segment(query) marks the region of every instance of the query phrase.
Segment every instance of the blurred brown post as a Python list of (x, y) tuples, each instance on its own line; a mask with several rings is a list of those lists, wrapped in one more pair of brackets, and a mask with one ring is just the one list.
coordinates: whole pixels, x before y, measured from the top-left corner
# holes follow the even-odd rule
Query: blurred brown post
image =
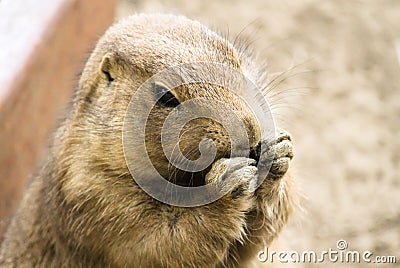
[(98, 38), (113, 21), (115, 12), (116, 0), (3, 0), (0, 4), (0, 155), (0, 242), (12, 214), (17, 207), (29, 178), (46, 151), (51, 133), (54, 129), (61, 114), (73, 92), (73, 87), (77, 82), (77, 75)]

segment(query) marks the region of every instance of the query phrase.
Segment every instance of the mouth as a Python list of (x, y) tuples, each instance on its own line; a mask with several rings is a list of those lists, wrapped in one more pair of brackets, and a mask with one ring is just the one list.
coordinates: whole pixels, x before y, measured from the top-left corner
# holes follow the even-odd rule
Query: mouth
[(258, 164), (260, 158), (261, 152), (261, 144), (259, 141), (256, 146), (251, 148), (250, 151), (249, 158), (254, 159), (257, 163)]
[[(206, 174), (211, 170), (212, 164), (218, 160), (222, 158), (231, 158), (231, 152), (225, 152), (224, 154), (218, 153), (213, 163), (206, 168), (198, 172), (190, 172), (181, 170), (175, 167), (169, 170), (168, 175), (166, 179), (171, 182), (177, 185), (187, 187), (194, 187), (201, 186), (205, 185), (205, 178)], [(260, 142), (255, 146), (250, 148), (250, 153), (249, 151), (243, 152), (244, 153), (236, 156), (241, 156), (250, 158), (255, 160), (257, 165), (260, 159), (261, 151), (261, 144)]]

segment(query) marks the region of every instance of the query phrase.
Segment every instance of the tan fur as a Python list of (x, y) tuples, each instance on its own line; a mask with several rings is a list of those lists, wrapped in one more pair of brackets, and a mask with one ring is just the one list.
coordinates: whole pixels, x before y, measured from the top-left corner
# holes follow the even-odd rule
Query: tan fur
[[(136, 15), (123, 20), (110, 28), (100, 40), (88, 61), (83, 73), (69, 114), (57, 131), (46, 163), (28, 190), (8, 231), (0, 253), (0, 267), (246, 267), (256, 256), (257, 252), (276, 237), (287, 220), (293, 206), (295, 195), (289, 175), (267, 180), (253, 194), (246, 189), (235, 199), (230, 193), (210, 204), (194, 208), (175, 207), (156, 201), (137, 186), (131, 176), (125, 162), (122, 145), (122, 129), (125, 113), (131, 97), (142, 83), (153, 75), (167, 67), (186, 62), (205, 61), (219, 62), (246, 74), (261, 87), (265, 86), (263, 73), (254, 66), (254, 60), (215, 33), (198, 23), (180, 16), (164, 15)], [(223, 160), (230, 145), (229, 139), (221, 126), (205, 119), (198, 119), (188, 124), (183, 131), (181, 147), (190, 151), (198, 146), (200, 140), (210, 138), (217, 142), (219, 162), (214, 164), (207, 178), (204, 173), (198, 178), (203, 184), (220, 178)], [(251, 135), (250, 146), (255, 147), (260, 141), (259, 127), (252, 114), (238, 97), (226, 90), (214, 87), (184, 86), (172, 90), (179, 101), (205, 96), (222, 101), (239, 113)], [(167, 179), (180, 180), (176, 176), (170, 179), (167, 160), (161, 153), (160, 132), (163, 122), (170, 111), (166, 107), (156, 106), (150, 115), (148, 124), (152, 130), (146, 137), (150, 158), (159, 172)], [(243, 183), (254, 175), (254, 167), (244, 166)], [(115, 79), (111, 82), (107, 81), (107, 72)]]

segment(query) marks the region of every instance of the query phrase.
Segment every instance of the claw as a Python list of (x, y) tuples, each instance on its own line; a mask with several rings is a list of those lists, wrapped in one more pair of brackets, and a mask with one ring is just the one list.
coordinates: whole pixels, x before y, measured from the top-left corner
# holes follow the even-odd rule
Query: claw
[(267, 177), (274, 180), (281, 178), (285, 174), (289, 168), (290, 160), (294, 157), (293, 151), (292, 138), (290, 134), (286, 131), (282, 129), (277, 129), (276, 134), (275, 141), (268, 140), (262, 141), (263, 145), (261, 154), (260, 161), (266, 168), (270, 166), (269, 171), (261, 169), (262, 173), (264, 174), (268, 173)]

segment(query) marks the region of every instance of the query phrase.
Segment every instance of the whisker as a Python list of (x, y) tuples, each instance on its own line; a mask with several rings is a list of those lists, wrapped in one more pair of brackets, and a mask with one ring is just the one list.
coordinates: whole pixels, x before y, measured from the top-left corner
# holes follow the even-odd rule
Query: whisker
[[(262, 93), (267, 95), (279, 85), (291, 78), (304, 74), (314, 73), (317, 71), (313, 70), (305, 70), (307, 71), (303, 71), (290, 74), (289, 75), (290, 71), (286, 72), (284, 72), (276, 78), (275, 78), (269, 82), (267, 84), (264, 88), (261, 89)], [(286, 75), (288, 76), (283, 76)]]

